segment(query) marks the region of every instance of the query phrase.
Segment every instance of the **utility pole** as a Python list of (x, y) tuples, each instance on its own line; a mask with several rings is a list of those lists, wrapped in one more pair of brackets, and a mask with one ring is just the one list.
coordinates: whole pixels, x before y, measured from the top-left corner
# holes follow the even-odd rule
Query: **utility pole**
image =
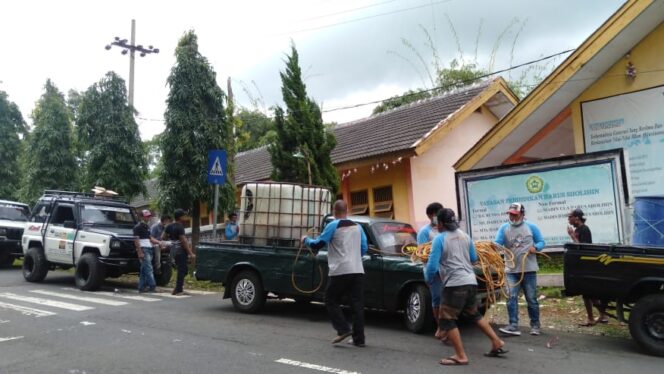
[(135, 53), (137, 50), (142, 58), (148, 54), (155, 53), (159, 53), (159, 49), (149, 45), (146, 49), (141, 45), (135, 45), (135, 20), (132, 19), (131, 24), (131, 36), (129, 45), (127, 39), (120, 39), (120, 37), (115, 37), (113, 42), (105, 46), (105, 50), (110, 50), (114, 46), (119, 46), (122, 50), (121, 54), (126, 55), (128, 52), (130, 56), (130, 64), (128, 88), (128, 100), (129, 104), (133, 109), (134, 99), (134, 75)]

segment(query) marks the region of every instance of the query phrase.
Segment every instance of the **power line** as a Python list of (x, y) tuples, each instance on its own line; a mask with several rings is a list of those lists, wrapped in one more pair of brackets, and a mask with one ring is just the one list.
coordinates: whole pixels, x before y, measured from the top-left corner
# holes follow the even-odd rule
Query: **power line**
[(355, 12), (355, 11), (362, 10), (394, 2), (398, 1), (396, 0), (382, 1), (384, 2), (375, 3), (360, 7), (344, 10), (326, 14), (304, 19), (294, 21), (293, 23), (304, 23), (310, 21), (333, 16), (338, 15)]

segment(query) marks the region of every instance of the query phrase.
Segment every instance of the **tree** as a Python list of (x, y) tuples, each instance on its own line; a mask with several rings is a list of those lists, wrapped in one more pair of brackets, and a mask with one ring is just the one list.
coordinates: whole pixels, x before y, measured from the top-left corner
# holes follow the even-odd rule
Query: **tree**
[(332, 163), (330, 154), (336, 144), (335, 136), (331, 131), (327, 131), (323, 122), (320, 108), (311, 98), (307, 97), (306, 87), (302, 80), (298, 52), (293, 44), (286, 62), (286, 70), (280, 73), (282, 84), (282, 91), (283, 99), (286, 105), (286, 112), (280, 107), (275, 107), (275, 125), (276, 135), (269, 145), (269, 150), (273, 167), (272, 180), (300, 183), (308, 183), (309, 176), (308, 167), (311, 171), (311, 179), (313, 184), (331, 188), (335, 193), (338, 189), (339, 179), (336, 169)]
[(239, 121), (237, 138), (236, 142), (238, 151), (245, 151), (267, 145), (271, 138), (275, 136), (274, 121), (263, 113), (257, 110), (250, 110), (245, 108), (241, 108), (236, 115), (236, 119)]
[(73, 132), (70, 114), (63, 95), (49, 78), (44, 87), (44, 93), (38, 101), (32, 115), (34, 130), (28, 136), (28, 142), (24, 155), (24, 179), (21, 192), (22, 199), (27, 202), (32, 203), (47, 189), (76, 190), (78, 185), (78, 176), (73, 141)]
[(160, 134), (156, 134), (151, 140), (143, 141), (144, 152), (145, 152), (147, 158), (148, 172), (148, 179), (156, 178), (159, 174), (161, 169), (161, 150), (160, 145), (161, 141), (160, 138)]
[(26, 124), (18, 107), (15, 103), (9, 101), (8, 96), (4, 91), (0, 91), (0, 166), (0, 182), (0, 199), (15, 200), (19, 199), (20, 177), (19, 157), (22, 145), (21, 142), (21, 137), (27, 134)]
[(137, 124), (134, 119), (132, 108), (128, 105), (125, 81), (114, 72), (109, 72), (98, 82), (94, 84), (84, 92), (77, 106), (77, 119), (76, 124), (78, 140), (84, 153), (84, 186), (90, 187), (96, 185), (113, 190), (130, 199), (146, 191), (144, 184), (147, 174), (147, 163), (144, 149), (141, 141)]
[[(228, 143), (232, 133), (224, 109), (224, 93), (216, 82), (216, 74), (206, 58), (199, 53), (197, 37), (193, 31), (188, 31), (180, 40), (175, 51), (176, 63), (172, 68), (166, 84), (170, 87), (165, 115), (166, 128), (161, 136), (162, 168), (158, 178), (159, 196), (159, 205), (162, 211), (170, 211), (176, 208), (191, 209), (192, 227), (192, 240), (195, 245), (198, 241), (200, 226), (200, 204), (204, 202), (211, 203), (213, 195), (213, 187), (207, 183), (207, 151), (214, 149), (230, 149)], [(227, 211), (235, 206), (235, 192), (234, 181), (226, 174), (226, 184), (220, 187), (219, 211)]]

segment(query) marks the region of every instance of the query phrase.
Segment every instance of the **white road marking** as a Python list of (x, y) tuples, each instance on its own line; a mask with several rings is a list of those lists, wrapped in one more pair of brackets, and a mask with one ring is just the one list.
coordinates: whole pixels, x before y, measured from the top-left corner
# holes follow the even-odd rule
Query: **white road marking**
[(7, 323), (11, 322), (8, 320), (0, 320), (0, 324)]
[(63, 302), (52, 300), (33, 297), (27, 296), (22, 296), (11, 293), (0, 293), (0, 298), (4, 298), (12, 300), (21, 301), (54, 307), (64, 309), (75, 311), (82, 311), (91, 310), (95, 308), (81, 305)]
[(95, 325), (97, 324), (93, 322), (83, 321), (79, 323), (85, 326), (88, 326)]
[(2, 302), (0, 302), (0, 308), (10, 310), (14, 310), (19, 312), (23, 314), (23, 315), (39, 317), (49, 316), (56, 315), (56, 313), (48, 311), (16, 305)]
[(0, 337), (0, 342), (10, 341), (12, 340), (16, 340), (24, 338), (24, 336), (17, 336), (13, 337), (9, 337), (5, 338)]
[(315, 364), (307, 363), (288, 359), (284, 358), (279, 359), (274, 361), (278, 363), (294, 366), (306, 368), (319, 371), (331, 373), (344, 374), (360, 374), (359, 372), (351, 371), (347, 371), (342, 369), (332, 368)]
[(99, 298), (93, 297), (87, 297), (68, 294), (64, 293), (56, 292), (41, 290), (31, 290), (30, 292), (36, 293), (49, 296), (53, 296), (61, 298), (69, 299), (100, 304), (112, 306), (119, 306), (126, 305), (129, 303), (122, 301), (118, 301)]
[[(106, 291), (95, 291), (93, 292), (81, 291), (79, 292), (90, 294), (94, 294), (113, 297), (130, 300), (150, 302), (161, 301), (161, 299), (157, 298), (146, 297), (144, 296), (127, 294), (110, 292)], [(73, 288), (62, 288), (65, 290), (73, 290), (80, 291)]]
[(121, 331), (125, 333), (131, 333), (131, 330), (122, 329)]

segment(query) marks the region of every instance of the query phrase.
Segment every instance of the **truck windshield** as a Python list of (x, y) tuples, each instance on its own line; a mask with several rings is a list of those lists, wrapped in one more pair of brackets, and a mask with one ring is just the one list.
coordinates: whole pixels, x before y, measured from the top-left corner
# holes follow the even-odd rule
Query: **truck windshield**
[(29, 218), (29, 210), (27, 207), (20, 205), (5, 203), (0, 203), (0, 220), (19, 221), (27, 222)]
[(395, 254), (401, 253), (401, 248), (407, 244), (416, 244), (416, 232), (410, 224), (395, 222), (378, 222), (371, 225), (371, 230), (378, 243), (378, 244), (382, 251)]
[(89, 225), (112, 226), (133, 226), (136, 222), (134, 216), (129, 208), (121, 207), (99, 205), (83, 204), (80, 211), (81, 219), (81, 223)]

